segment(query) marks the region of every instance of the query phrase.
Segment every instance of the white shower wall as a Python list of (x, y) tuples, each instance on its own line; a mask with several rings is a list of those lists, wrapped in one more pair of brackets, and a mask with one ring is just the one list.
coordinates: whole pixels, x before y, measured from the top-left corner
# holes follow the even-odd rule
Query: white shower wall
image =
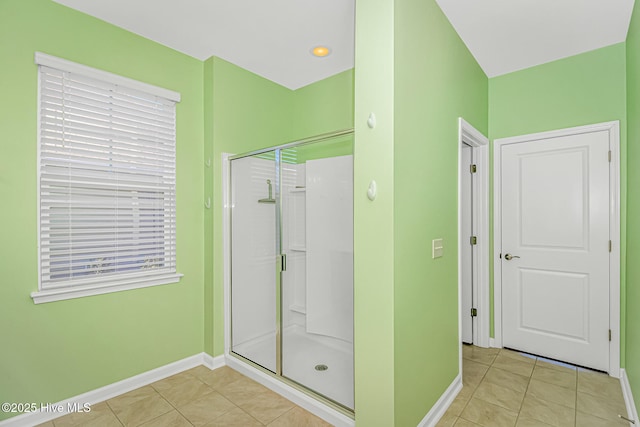
[(337, 338), (352, 343), (353, 339), (353, 178), (352, 155), (307, 161), (306, 166), (306, 225), (307, 255), (306, 278), (306, 328), (308, 332)]
[(287, 270), (283, 275), (283, 286), (284, 326), (300, 326), (310, 333), (341, 339), (349, 343), (353, 342), (353, 176), (352, 155), (306, 161), (300, 164), (283, 166), (283, 251), (287, 256)]

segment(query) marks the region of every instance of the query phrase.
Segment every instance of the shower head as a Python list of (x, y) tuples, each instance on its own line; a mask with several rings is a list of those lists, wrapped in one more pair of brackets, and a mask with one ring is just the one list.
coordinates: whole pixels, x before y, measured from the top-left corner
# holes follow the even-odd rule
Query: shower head
[(271, 180), (268, 179), (266, 182), (267, 182), (268, 188), (268, 198), (260, 199), (259, 198), (258, 203), (269, 204), (275, 204), (276, 200), (272, 197), (272, 187)]

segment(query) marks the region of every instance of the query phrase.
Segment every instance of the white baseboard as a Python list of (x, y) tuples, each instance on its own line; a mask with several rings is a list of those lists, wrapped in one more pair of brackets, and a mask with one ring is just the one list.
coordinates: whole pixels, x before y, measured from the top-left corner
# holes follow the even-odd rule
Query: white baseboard
[(206, 353), (203, 353), (203, 365), (209, 368), (209, 369), (213, 370), (217, 369), (226, 365), (224, 355), (220, 355), (215, 357), (213, 357)]
[(637, 410), (630, 385), (628, 379), (625, 369), (620, 369), (620, 379), (624, 398), (627, 410), (628, 418), (635, 421), (636, 426), (640, 423)]
[(492, 348), (500, 348), (502, 347), (498, 345), (495, 338), (489, 338), (489, 347)]
[(93, 405), (176, 374), (201, 365), (214, 369), (224, 365), (224, 356), (214, 358), (203, 352), (126, 379), (50, 405), (49, 408), (61, 408), (60, 410), (40, 411), (26, 413), (1, 421), (0, 426), (5, 427), (19, 427), (27, 425), (35, 425), (49, 421), (69, 413), (68, 408), (77, 403), (81, 409), (84, 404)]
[(355, 421), (346, 415), (322, 403), (316, 399), (261, 371), (239, 360), (232, 356), (227, 356), (225, 359), (227, 365), (286, 398), (306, 410), (321, 418), (336, 427), (355, 427)]
[(431, 409), (416, 427), (431, 427), (435, 426), (445, 413), (462, 388), (462, 377), (460, 373), (450, 385)]

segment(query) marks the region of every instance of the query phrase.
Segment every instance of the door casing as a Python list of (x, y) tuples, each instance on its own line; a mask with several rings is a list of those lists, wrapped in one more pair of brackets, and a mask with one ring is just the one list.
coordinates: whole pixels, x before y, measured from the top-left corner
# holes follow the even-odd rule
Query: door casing
[(459, 326), (459, 342), (462, 342), (462, 316), (470, 313), (462, 313), (462, 294), (463, 290), (461, 281), (462, 245), (468, 242), (469, 236), (461, 236), (462, 213), (461, 208), (461, 173), (469, 173), (469, 165), (462, 165), (462, 147), (466, 144), (473, 148), (477, 170), (474, 181), (474, 223), (476, 227), (475, 234), (478, 240), (476, 249), (474, 265), (476, 269), (474, 273), (473, 293), (476, 297), (474, 302), (478, 312), (474, 325), (473, 340), (474, 345), (482, 347), (489, 347), (490, 341), (489, 332), (490, 318), (489, 261), (489, 140), (471, 125), (462, 118), (459, 118), (458, 157), (458, 260)]
[(501, 205), (502, 201), (501, 186), (501, 147), (504, 145), (579, 134), (604, 131), (608, 132), (611, 155), (609, 183), (609, 235), (611, 236), (612, 246), (609, 256), (609, 290), (610, 294), (609, 303), (609, 326), (611, 330), (611, 339), (609, 349), (609, 375), (619, 378), (620, 374), (620, 177), (619, 140), (620, 128), (619, 121), (602, 123), (499, 139), (494, 140), (494, 162), (493, 166), (494, 198), (494, 251), (493, 255), (494, 275), (494, 337), (492, 347), (502, 347), (502, 301), (501, 252), (502, 230)]

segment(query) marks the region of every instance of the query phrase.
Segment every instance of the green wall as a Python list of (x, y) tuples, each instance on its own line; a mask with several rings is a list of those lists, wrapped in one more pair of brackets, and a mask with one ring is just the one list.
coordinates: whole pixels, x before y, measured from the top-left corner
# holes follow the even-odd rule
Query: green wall
[(489, 84), (489, 136), (491, 140), (501, 138), (616, 120), (620, 120), (621, 196), (621, 234), (620, 238), (621, 260), (621, 367), (625, 365), (625, 321), (626, 201), (627, 108), (626, 103), (626, 51), (624, 42), (593, 51), (490, 79)]
[[(0, 107), (0, 194), (3, 204), (0, 214), (0, 277), (0, 323), (3, 327), (2, 349), (0, 353), (0, 402), (56, 402), (201, 352), (203, 347), (203, 280), (204, 262), (202, 226), (203, 220), (202, 198), (204, 178), (202, 164), (203, 140), (203, 66), (201, 62), (93, 18), (47, 0), (1, 0), (0, 5), (0, 54), (4, 60), (0, 73), (2, 100)], [(38, 289), (37, 266), (37, 68), (34, 62), (34, 51), (39, 51), (180, 92), (183, 100), (177, 107), (177, 268), (184, 276), (180, 283), (36, 305), (29, 294)], [(0, 413), (0, 420), (10, 414)]]
[[(395, 417), (394, 402), (394, 325), (393, 260), (395, 255), (393, 229), (394, 191), (393, 156), (394, 136), (394, 0), (389, 0), (358, 1), (356, 9), (355, 46), (355, 87), (354, 198), (354, 316), (355, 406), (357, 423), (362, 426), (381, 427), (393, 426)], [(377, 182), (377, 198), (371, 202), (366, 195), (371, 180)], [(371, 113), (375, 114), (376, 124), (372, 129), (367, 126), (367, 120)]]
[(223, 278), (224, 260), (223, 256), (222, 187), (222, 153), (237, 154), (278, 145), (311, 136), (353, 126), (353, 70), (349, 70), (297, 90), (293, 91), (218, 58), (212, 58), (205, 62), (205, 122), (210, 124), (205, 130), (205, 159), (212, 158), (212, 168), (207, 168), (206, 177), (205, 200), (210, 197), (212, 201), (212, 208), (205, 214), (207, 219), (211, 216), (212, 221), (205, 223), (205, 258), (213, 261), (211, 270), (207, 270), (205, 280), (205, 351), (214, 356), (224, 353), (224, 295)]
[[(630, 384), (633, 391), (636, 407), (640, 409), (640, 314), (638, 305), (640, 301), (640, 265), (637, 261), (640, 257), (640, 193), (640, 189), (637, 185), (640, 181), (640, 170), (636, 167), (627, 167), (627, 179), (630, 184), (627, 188), (627, 218), (631, 219), (627, 222), (627, 256), (626, 281), (626, 369)], [(637, 78), (640, 74), (640, 3), (636, 1), (626, 44), (627, 62), (627, 115), (629, 119), (627, 123), (627, 165), (637, 164), (636, 160), (640, 162), (640, 82)]]
[[(395, 0), (395, 109), (394, 186), (395, 206), (394, 215), (395, 255), (394, 262), (395, 426), (415, 426), (440, 397), (458, 374), (458, 268), (457, 264), (458, 118), (462, 117), (483, 133), (487, 134), (488, 100), (488, 79), (434, 1)], [(444, 238), (444, 257), (431, 259), (431, 241), (437, 238)]]
[[(379, 0), (359, 3), (356, 9), (356, 55), (354, 204), (355, 252), (356, 419), (359, 426), (416, 426), (458, 374), (457, 194), (458, 118), (462, 116), (482, 132), (487, 134), (488, 106), (488, 80), (434, 1), (408, 0)], [(444, 238), (445, 257), (431, 260), (431, 239)], [(374, 202), (367, 200), (366, 191), (371, 180), (377, 181), (378, 195)], [(375, 114), (377, 124), (372, 130), (366, 125), (370, 112)]]
[[(590, 124), (612, 120), (621, 120), (621, 125), (625, 124), (626, 113), (625, 44), (622, 43), (490, 79), (489, 84), (489, 132), (492, 139)], [(622, 126), (622, 141), (626, 141), (626, 126)]]

